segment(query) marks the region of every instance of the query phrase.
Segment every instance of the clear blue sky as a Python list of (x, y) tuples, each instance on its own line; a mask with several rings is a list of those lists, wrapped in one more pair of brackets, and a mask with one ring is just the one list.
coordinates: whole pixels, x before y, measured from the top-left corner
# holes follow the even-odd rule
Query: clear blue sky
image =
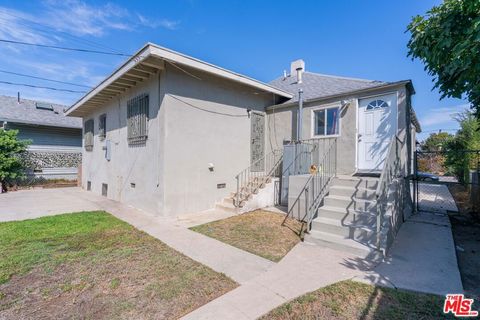
[[(0, 38), (54, 45), (132, 53), (149, 41), (267, 82), (281, 75), (283, 70), (289, 68), (290, 61), (300, 58), (305, 59), (307, 71), (336, 75), (388, 81), (412, 79), (416, 90), (414, 105), (425, 131), (453, 129), (457, 127), (450, 115), (465, 108), (466, 101), (454, 99), (439, 100), (440, 94), (432, 89), (431, 77), (426, 74), (421, 63), (407, 58), (406, 44), (410, 35), (404, 32), (412, 16), (424, 13), (434, 5), (439, 4), (440, 0), (375, 1), (371, 0), (305, 1), (126, 1), (113, 2), (68, 0), (64, 1), (18, 1), (0, 1)], [(58, 51), (0, 43), (0, 69), (93, 86), (122, 62), (124, 58)], [(82, 95), (0, 84), (0, 94), (15, 95), (19, 90), (23, 97), (61, 102), (69, 105)], [(0, 81), (7, 81), (82, 90), (74, 87), (0, 73)]]

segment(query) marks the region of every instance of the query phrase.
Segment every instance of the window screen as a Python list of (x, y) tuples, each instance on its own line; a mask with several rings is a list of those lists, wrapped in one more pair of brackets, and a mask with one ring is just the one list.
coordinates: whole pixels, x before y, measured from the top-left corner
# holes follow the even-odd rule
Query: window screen
[(148, 125), (149, 103), (149, 96), (146, 94), (144, 94), (131, 99), (127, 103), (127, 131), (128, 142), (130, 145), (135, 144), (144, 144), (147, 139), (148, 135)]
[(91, 119), (84, 122), (84, 142), (85, 150), (87, 151), (91, 151), (93, 150), (94, 140), (94, 121), (95, 120)]

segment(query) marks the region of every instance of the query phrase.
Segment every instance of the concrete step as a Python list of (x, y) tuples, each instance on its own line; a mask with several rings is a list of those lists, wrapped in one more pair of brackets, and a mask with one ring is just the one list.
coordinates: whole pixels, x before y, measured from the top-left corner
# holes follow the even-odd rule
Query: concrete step
[(365, 225), (360, 223), (352, 222), (345, 223), (339, 220), (326, 218), (322, 217), (316, 217), (312, 222), (312, 230), (318, 231), (335, 235), (355, 240), (364, 244), (375, 243), (376, 239), (376, 221), (374, 225)]
[(305, 242), (308, 243), (324, 246), (329, 248), (346, 252), (353, 254), (365, 259), (372, 261), (380, 261), (383, 259), (383, 255), (381, 251), (376, 250), (374, 247), (365, 245), (351, 239), (347, 239), (343, 237), (315, 230), (311, 230), (308, 234), (305, 235)]
[(354, 177), (342, 176), (340, 177), (335, 177), (332, 181), (332, 186), (341, 186), (359, 188), (374, 190), (377, 188), (378, 183), (379, 179), (377, 178), (362, 178)]
[(374, 200), (376, 195), (375, 190), (363, 188), (359, 188), (348, 186), (346, 186), (332, 185), (329, 190), (329, 194), (332, 195), (351, 197), (362, 199), (370, 200)]
[(335, 220), (343, 221), (345, 223), (349, 223), (354, 222), (359, 224), (368, 225), (372, 225), (376, 223), (376, 211), (360, 211), (350, 210), (345, 208), (331, 207), (327, 206), (323, 206), (319, 208), (317, 215), (319, 217), (327, 218)]
[(329, 195), (324, 198), (324, 206), (343, 208), (351, 210), (360, 211), (373, 211), (376, 206), (376, 202), (369, 200), (354, 198), (343, 196), (333, 195)]
[(227, 212), (237, 213), (239, 212), (239, 208), (236, 207), (232, 204), (230, 204), (222, 202), (223, 203), (217, 203), (215, 206), (215, 207), (217, 210), (221, 210)]

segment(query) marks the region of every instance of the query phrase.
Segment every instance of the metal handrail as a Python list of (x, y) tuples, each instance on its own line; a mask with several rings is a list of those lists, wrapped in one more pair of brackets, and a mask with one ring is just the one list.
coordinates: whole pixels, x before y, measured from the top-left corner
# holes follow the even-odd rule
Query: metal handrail
[(234, 199), (234, 206), (237, 207), (253, 193), (255, 192), (272, 177), (279, 174), (279, 170), (283, 157), (283, 150), (277, 149), (268, 154), (263, 157), (256, 160), (248, 167), (243, 170), (234, 177), (237, 181), (237, 190)]
[(381, 244), (381, 235), (383, 220), (388, 204), (388, 196), (394, 184), (394, 180), (401, 177), (400, 153), (403, 142), (396, 135), (390, 143), (385, 161), (375, 193), (376, 211), (376, 241), (377, 249), (380, 250)]
[[(303, 196), (305, 199), (305, 215), (300, 219), (306, 227), (305, 231), (309, 232), (311, 228), (311, 224), (316, 212), (322, 203), (325, 196), (328, 191), (328, 188), (332, 180), (336, 175), (337, 139), (332, 139), (329, 143), (328, 147), (324, 152), (322, 158), (319, 160), (317, 170), (313, 173), (310, 176), (292, 205), (285, 218), (282, 224), (284, 224), (295, 208)], [(303, 226), (301, 232), (303, 234)], [(313, 200), (309, 203), (311, 198)]]

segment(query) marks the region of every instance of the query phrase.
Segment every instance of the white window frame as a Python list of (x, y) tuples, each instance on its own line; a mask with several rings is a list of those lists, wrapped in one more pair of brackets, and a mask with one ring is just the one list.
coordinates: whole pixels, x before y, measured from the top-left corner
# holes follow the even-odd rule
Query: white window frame
[[(317, 139), (328, 138), (332, 138), (341, 136), (341, 105), (330, 105), (326, 106), (323, 106), (315, 107), (311, 109), (311, 137)], [(338, 116), (338, 134), (324, 135), (315, 135), (315, 125), (316, 127), (315, 118), (315, 112), (321, 110), (333, 109), (334, 108), (338, 108), (339, 113)], [(326, 129), (326, 124), (327, 122), (325, 120), (325, 131)], [(327, 114), (327, 112), (326, 111), (325, 114), (325, 118)]]

